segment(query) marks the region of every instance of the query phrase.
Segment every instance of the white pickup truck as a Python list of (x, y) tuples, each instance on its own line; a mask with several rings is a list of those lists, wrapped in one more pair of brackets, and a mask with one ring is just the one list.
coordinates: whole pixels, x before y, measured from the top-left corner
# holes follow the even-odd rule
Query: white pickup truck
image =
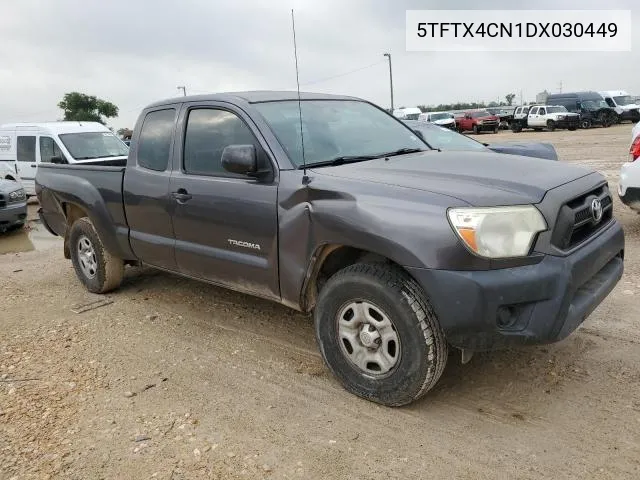
[(576, 130), (579, 126), (580, 120), (579, 114), (570, 112), (563, 106), (549, 105), (531, 105), (516, 107), (511, 124), (511, 128), (513, 132), (519, 132), (526, 128), (530, 128), (536, 131), (540, 131), (545, 128), (552, 132), (557, 128), (572, 130)]

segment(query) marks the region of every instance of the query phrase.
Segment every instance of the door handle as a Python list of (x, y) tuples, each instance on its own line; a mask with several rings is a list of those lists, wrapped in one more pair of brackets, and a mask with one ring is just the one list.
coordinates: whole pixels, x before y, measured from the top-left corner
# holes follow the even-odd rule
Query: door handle
[(37, 165), (31, 164), (33, 165), (30, 165), (31, 168), (37, 168)]
[(190, 200), (192, 197), (186, 190), (181, 188), (177, 191), (171, 193), (171, 197), (175, 199), (177, 203), (182, 204), (183, 204)]

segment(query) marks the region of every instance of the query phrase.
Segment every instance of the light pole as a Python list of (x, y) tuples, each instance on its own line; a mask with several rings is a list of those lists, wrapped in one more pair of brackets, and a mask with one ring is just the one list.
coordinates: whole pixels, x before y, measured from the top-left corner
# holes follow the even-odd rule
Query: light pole
[(184, 86), (178, 86), (177, 88), (178, 90), (182, 90), (183, 94), (183, 96), (186, 96), (186, 87)]
[(393, 91), (393, 87), (392, 66), (391, 57), (390, 53), (385, 53), (382, 55), (388, 58), (389, 68), (390, 87), (391, 109), (391, 113), (393, 113), (394, 108)]

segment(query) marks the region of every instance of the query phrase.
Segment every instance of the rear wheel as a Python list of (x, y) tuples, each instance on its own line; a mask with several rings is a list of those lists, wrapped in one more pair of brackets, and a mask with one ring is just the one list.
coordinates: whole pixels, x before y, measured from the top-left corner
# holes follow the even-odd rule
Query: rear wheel
[(79, 219), (72, 225), (69, 237), (69, 246), (73, 265), (77, 276), (89, 291), (95, 293), (105, 293), (118, 288), (121, 283), (124, 273), (124, 264), (123, 260), (113, 255), (105, 249), (90, 219), (84, 217)]
[(555, 121), (551, 120), (548, 120), (547, 123), (547, 127), (549, 131), (553, 132), (556, 128), (556, 126)]
[(423, 395), (434, 386), (443, 372), (447, 359), (447, 345), (435, 314), (418, 284), (400, 268), (380, 263), (368, 264), (356, 264), (345, 268), (331, 277), (320, 292), (314, 314), (316, 337), (323, 357), (327, 366), (348, 391), (371, 401), (390, 406), (398, 406), (410, 403)]
[(592, 124), (590, 119), (582, 119), (580, 123), (581, 128), (586, 129), (590, 128)]

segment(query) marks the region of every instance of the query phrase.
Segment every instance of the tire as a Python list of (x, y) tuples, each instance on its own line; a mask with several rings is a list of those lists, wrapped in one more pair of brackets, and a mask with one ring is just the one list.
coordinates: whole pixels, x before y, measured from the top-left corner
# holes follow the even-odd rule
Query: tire
[(497, 128), (494, 128), (493, 133), (496, 134), (498, 133), (499, 127), (495, 127)]
[(90, 219), (85, 217), (79, 219), (72, 225), (69, 236), (69, 248), (73, 265), (78, 278), (91, 293), (106, 293), (119, 287), (124, 274), (124, 264), (123, 260), (113, 255), (105, 249)]
[(542, 131), (542, 128), (536, 127), (534, 127), (533, 130), (537, 132), (538, 132)]
[(591, 120), (587, 119), (583, 119), (582, 121), (581, 119), (580, 127), (584, 129), (592, 128), (591, 127), (592, 125)]
[(478, 133), (479, 135), (480, 131), (478, 125), (473, 125), (473, 133), (477, 135)]
[[(446, 365), (448, 347), (436, 316), (420, 287), (408, 274), (399, 268), (381, 263), (362, 263), (347, 267), (332, 276), (321, 290), (314, 313), (316, 338), (323, 358), (327, 366), (349, 392), (374, 402), (388, 406), (401, 406), (420, 398), (436, 384)], [(388, 319), (392, 327), (380, 330), (387, 338), (386, 343), (379, 344), (373, 352), (365, 347), (362, 338), (362, 330), (372, 328), (367, 325), (381, 325), (379, 318)], [(385, 366), (378, 363), (378, 374), (373, 366), (377, 364), (368, 360), (373, 355), (383, 354), (388, 353), (387, 359), (395, 357), (388, 371), (383, 371)], [(349, 345), (353, 355), (364, 350), (366, 356), (364, 362), (366, 371), (349, 358)], [(350, 323), (361, 318), (371, 323)], [(353, 334), (352, 343), (345, 336)], [(368, 312), (368, 317), (355, 312)], [(374, 328), (375, 334), (382, 335)]]
[(518, 122), (513, 122), (511, 126), (512, 132), (517, 133), (521, 132), (522, 130), (522, 125)]
[(571, 131), (575, 131), (576, 129), (576, 127), (568, 127), (568, 130)]
[(547, 129), (551, 132), (552, 132), (556, 129), (556, 125), (554, 121), (552, 120), (548, 120), (547, 123)]

